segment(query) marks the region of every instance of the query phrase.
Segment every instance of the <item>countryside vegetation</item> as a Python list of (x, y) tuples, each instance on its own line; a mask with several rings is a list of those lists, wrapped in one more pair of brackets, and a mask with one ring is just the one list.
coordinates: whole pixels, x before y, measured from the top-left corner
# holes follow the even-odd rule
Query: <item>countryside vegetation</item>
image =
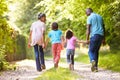
[[(119, 59), (120, 53), (120, 4), (120, 0), (0, 0), (0, 71), (4, 70), (13, 69), (14, 66), (9, 66), (11, 65), (7, 62), (13, 61), (20, 60), (28, 58), (29, 59), (34, 59), (34, 57), (33, 50), (27, 48), (27, 44), (30, 26), (31, 26), (32, 22), (36, 21), (38, 13), (42, 12), (46, 14), (47, 18), (46, 24), (47, 28), (46, 33), (46, 38), (48, 32), (51, 28), (51, 23), (55, 21), (59, 23), (59, 27), (63, 32), (64, 33), (68, 28), (73, 30), (74, 34), (75, 35), (80, 39), (85, 40), (86, 34), (86, 21), (87, 17), (85, 13), (85, 9), (89, 7), (93, 8), (94, 11), (102, 16), (104, 20), (106, 31), (106, 46), (109, 47), (109, 50), (105, 50), (100, 52), (100, 56), (101, 56), (99, 65), (104, 68), (110, 69), (111, 70), (120, 72), (120, 57)], [(47, 47), (45, 51), (47, 55), (48, 54), (49, 46)], [(86, 58), (86, 55), (81, 54), (84, 55), (81, 57)], [(80, 61), (78, 56), (76, 60)], [(84, 62), (86, 61), (81, 61)]]

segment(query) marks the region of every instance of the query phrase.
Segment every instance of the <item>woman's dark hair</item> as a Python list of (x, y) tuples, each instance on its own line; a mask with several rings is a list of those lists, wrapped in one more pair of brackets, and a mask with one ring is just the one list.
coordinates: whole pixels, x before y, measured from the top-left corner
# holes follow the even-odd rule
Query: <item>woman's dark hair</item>
[(47, 16), (43, 13), (39, 13), (38, 15), (38, 19), (42, 19), (40, 18), (45, 17)]
[(58, 23), (57, 22), (53, 22), (52, 25), (52, 30), (58, 30)]
[(66, 35), (66, 39), (70, 39), (73, 35), (73, 32), (71, 30), (67, 30)]

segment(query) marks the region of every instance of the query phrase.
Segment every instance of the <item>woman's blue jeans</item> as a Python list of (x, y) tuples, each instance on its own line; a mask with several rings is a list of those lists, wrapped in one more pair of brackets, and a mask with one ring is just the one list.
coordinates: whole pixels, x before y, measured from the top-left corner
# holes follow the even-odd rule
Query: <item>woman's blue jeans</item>
[(103, 39), (103, 38), (104, 37), (98, 34), (96, 34), (90, 38), (89, 52), (87, 53), (89, 53), (90, 61), (91, 62), (93, 60), (96, 62), (95, 67), (99, 66), (98, 65), (99, 50)]
[(45, 65), (44, 58), (44, 54), (42, 46), (39, 46), (37, 43), (34, 47), (35, 56), (36, 62), (36, 64), (37, 70), (41, 70), (41, 65)]

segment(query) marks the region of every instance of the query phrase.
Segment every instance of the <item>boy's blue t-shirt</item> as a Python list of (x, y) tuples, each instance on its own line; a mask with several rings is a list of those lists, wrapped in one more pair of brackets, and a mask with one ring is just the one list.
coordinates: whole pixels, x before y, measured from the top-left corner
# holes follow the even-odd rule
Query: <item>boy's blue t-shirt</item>
[(104, 23), (102, 17), (100, 15), (93, 13), (88, 17), (87, 21), (88, 22), (86, 23), (91, 25), (90, 30), (90, 37), (94, 36), (95, 34), (104, 35), (103, 25)]
[(51, 40), (52, 44), (57, 43), (61, 43), (62, 30), (61, 32), (61, 30), (53, 30), (49, 32), (48, 36)]

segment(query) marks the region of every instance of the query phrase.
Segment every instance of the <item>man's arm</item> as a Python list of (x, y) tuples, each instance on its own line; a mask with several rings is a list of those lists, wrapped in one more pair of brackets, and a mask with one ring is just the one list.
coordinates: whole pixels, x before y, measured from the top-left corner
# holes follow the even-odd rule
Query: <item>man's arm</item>
[(89, 24), (87, 24), (86, 36), (87, 45), (88, 43), (89, 45), (89, 41), (90, 29), (91, 25)]
[(106, 44), (105, 39), (105, 24), (103, 24), (103, 29), (104, 33), (103, 42), (102, 40), (104, 46)]
[(104, 37), (105, 39), (105, 24), (103, 24), (103, 25)]

